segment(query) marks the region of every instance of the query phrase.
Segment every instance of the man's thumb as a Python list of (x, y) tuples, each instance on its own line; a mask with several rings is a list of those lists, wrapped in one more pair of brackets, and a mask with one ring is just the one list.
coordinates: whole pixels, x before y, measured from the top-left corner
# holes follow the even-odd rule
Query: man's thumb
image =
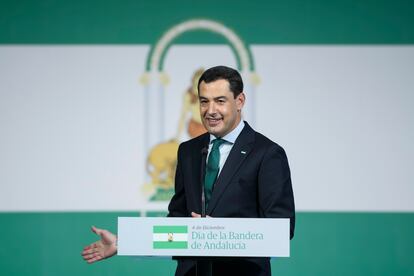
[(92, 226), (91, 229), (95, 234), (100, 235), (101, 235), (102, 230), (97, 228), (94, 226)]

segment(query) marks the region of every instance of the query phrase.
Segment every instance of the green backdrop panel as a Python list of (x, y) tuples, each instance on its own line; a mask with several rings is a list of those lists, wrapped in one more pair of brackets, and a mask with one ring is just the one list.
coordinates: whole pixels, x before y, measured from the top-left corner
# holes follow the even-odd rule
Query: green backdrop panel
[[(414, 40), (414, 2), (405, 0), (370, 0), (360, 1), (338, 0), (318, 0), (308, 1), (298, 0), (268, 1), (212, 0), (208, 1), (190, 0), (171, 1), (167, 0), (140, 1), (134, 0), (74, 0), (70, 1), (60, 0), (1, 0), (0, 5), (0, 44), (18, 44), (22, 43), (45, 44), (153, 44), (169, 27), (186, 20), (196, 18), (206, 18), (219, 21), (236, 31), (248, 44), (412, 44)], [(221, 43), (219, 38), (193, 32), (180, 39), (177, 43)]]
[[(295, 237), (291, 243), (291, 257), (272, 260), (273, 275), (414, 275), (414, 250), (414, 213), (298, 213)], [(136, 216), (137, 213), (110, 212), (112, 213), (0, 213), (1, 227), (0, 266), (2, 275), (54, 275), (173, 275), (176, 264), (172, 259), (117, 257), (91, 265), (86, 264), (82, 259), (80, 253), (84, 246), (94, 241), (96, 237), (89, 229), (92, 224), (115, 232), (117, 216)], [(159, 212), (149, 213), (150, 215), (160, 216)]]

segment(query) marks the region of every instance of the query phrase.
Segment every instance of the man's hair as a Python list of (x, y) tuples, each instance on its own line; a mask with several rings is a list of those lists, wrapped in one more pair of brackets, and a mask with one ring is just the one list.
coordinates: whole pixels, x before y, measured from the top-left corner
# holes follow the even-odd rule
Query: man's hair
[(243, 91), (243, 82), (241, 76), (238, 71), (229, 67), (223, 66), (216, 66), (206, 70), (201, 76), (198, 82), (198, 92), (199, 90), (201, 82), (209, 83), (218, 80), (223, 79), (228, 81), (230, 90), (233, 94), (235, 99), (240, 93), (244, 92)]

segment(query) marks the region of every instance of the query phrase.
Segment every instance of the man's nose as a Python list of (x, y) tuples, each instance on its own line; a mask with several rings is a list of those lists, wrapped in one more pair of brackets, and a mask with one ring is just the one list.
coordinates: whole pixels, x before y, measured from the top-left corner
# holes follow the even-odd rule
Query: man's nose
[(209, 103), (207, 112), (209, 113), (207, 114), (215, 114), (216, 112), (216, 106), (214, 102), (210, 102), (212, 103)]

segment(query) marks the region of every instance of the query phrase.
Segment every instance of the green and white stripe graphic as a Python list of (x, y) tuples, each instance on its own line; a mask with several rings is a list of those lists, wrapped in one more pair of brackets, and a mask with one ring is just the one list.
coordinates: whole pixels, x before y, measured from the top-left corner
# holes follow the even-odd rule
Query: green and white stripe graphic
[(163, 225), (165, 226), (153, 226), (153, 249), (188, 249), (188, 226), (169, 226)]

